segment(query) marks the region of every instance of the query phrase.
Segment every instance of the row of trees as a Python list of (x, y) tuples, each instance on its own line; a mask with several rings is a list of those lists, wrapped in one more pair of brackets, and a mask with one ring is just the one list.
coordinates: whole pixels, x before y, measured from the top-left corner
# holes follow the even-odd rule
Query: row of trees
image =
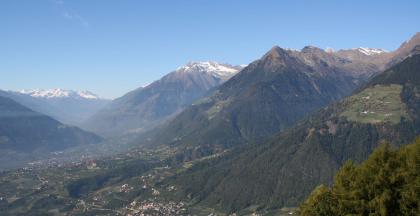
[(392, 148), (389, 144), (385, 144), (376, 149), (368, 159), (359, 165), (357, 165), (350, 161), (345, 164), (336, 175), (332, 187), (330, 188), (323, 185), (317, 187), (308, 198), (301, 206), (301, 216), (329, 215), (379, 215), (383, 216), (406, 215), (420, 215), (420, 137), (412, 144), (405, 146), (398, 150)]

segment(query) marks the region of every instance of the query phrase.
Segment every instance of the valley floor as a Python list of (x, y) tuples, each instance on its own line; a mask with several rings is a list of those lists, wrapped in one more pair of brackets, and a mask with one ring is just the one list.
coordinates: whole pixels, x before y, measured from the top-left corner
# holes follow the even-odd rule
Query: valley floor
[[(79, 163), (67, 164), (58, 164), (48, 168), (26, 168), (0, 173), (0, 215), (229, 215), (198, 204), (196, 200), (191, 200), (186, 197), (181, 199), (176, 195), (178, 189), (176, 185), (168, 185), (164, 183), (166, 179), (177, 173), (185, 171), (193, 162), (172, 166), (165, 162), (168, 153), (163, 150), (154, 152), (140, 150), (99, 160), (87, 160)], [(263, 211), (258, 211), (251, 207), (237, 214), (241, 215), (291, 215), (295, 212), (295, 208), (287, 208), (279, 210)]]

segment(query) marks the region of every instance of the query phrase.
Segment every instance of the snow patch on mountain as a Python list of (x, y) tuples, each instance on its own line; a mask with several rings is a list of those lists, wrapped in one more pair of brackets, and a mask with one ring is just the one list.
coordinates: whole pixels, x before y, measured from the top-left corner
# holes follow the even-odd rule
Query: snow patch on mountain
[(221, 78), (231, 77), (242, 69), (242, 66), (233, 66), (228, 64), (224, 64), (211, 61), (206, 61), (204, 62), (190, 62), (187, 64), (178, 68), (177, 68), (176, 72), (193, 73), (201, 72), (213, 74), (211, 75)]
[(38, 98), (47, 98), (51, 99), (52, 98), (69, 98), (88, 99), (93, 100), (100, 99), (97, 95), (92, 93), (93, 92), (85, 91), (80, 91), (68, 90), (57, 88), (55, 89), (27, 89), (19, 91), (18, 93), (27, 95)]
[(325, 50), (325, 52), (330, 53), (334, 53), (335, 51), (333, 48), (329, 47), (328, 46)]
[(363, 47), (359, 47), (359, 48), (354, 49), (366, 55), (376, 55), (384, 53), (387, 53), (388, 51), (382, 49), (370, 48)]

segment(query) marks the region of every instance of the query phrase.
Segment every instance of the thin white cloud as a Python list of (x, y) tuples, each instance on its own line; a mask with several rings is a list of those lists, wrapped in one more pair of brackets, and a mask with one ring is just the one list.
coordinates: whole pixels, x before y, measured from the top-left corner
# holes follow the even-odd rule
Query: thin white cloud
[(73, 19), (73, 16), (67, 12), (63, 12), (62, 14), (64, 18), (69, 19)]
[(68, 20), (73, 20), (79, 22), (83, 27), (88, 28), (90, 25), (88, 21), (82, 16), (76, 12), (72, 11), (69, 10), (65, 5), (65, 1), (63, 0), (53, 0), (53, 2), (58, 8), (59, 9), (62, 16), (64, 18)]
[(85, 27), (89, 27), (90, 26), (89, 22), (87, 22), (85, 18), (80, 15), (76, 13), (69, 13), (68, 11), (64, 11), (62, 14), (63, 17), (69, 20), (75, 20), (79, 22)]

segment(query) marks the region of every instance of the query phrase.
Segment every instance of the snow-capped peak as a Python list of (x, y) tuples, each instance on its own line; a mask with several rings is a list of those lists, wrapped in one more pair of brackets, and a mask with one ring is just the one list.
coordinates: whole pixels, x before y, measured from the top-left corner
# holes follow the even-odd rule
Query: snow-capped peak
[(80, 91), (78, 92), (77, 92), (80, 97), (87, 99), (99, 99), (99, 97), (95, 94), (91, 92), (87, 91)]
[(190, 62), (187, 64), (176, 69), (177, 72), (184, 72), (188, 73), (195, 72), (203, 72), (210, 73), (214, 76), (215, 76), (223, 78), (230, 77), (237, 73), (243, 67), (239, 66), (234, 66), (227, 64), (223, 64), (211, 61), (206, 61), (202, 62)]
[(362, 47), (360, 47), (356, 49), (358, 51), (366, 55), (376, 55), (384, 53), (387, 53), (388, 51), (382, 49), (370, 48)]
[(19, 91), (19, 93), (28, 95), (33, 97), (42, 98), (71, 98), (69, 97), (76, 98), (89, 99), (93, 100), (96, 99), (100, 99), (98, 96), (88, 91), (79, 91), (67, 90), (56, 88), (58, 89), (45, 89), (23, 90)]

